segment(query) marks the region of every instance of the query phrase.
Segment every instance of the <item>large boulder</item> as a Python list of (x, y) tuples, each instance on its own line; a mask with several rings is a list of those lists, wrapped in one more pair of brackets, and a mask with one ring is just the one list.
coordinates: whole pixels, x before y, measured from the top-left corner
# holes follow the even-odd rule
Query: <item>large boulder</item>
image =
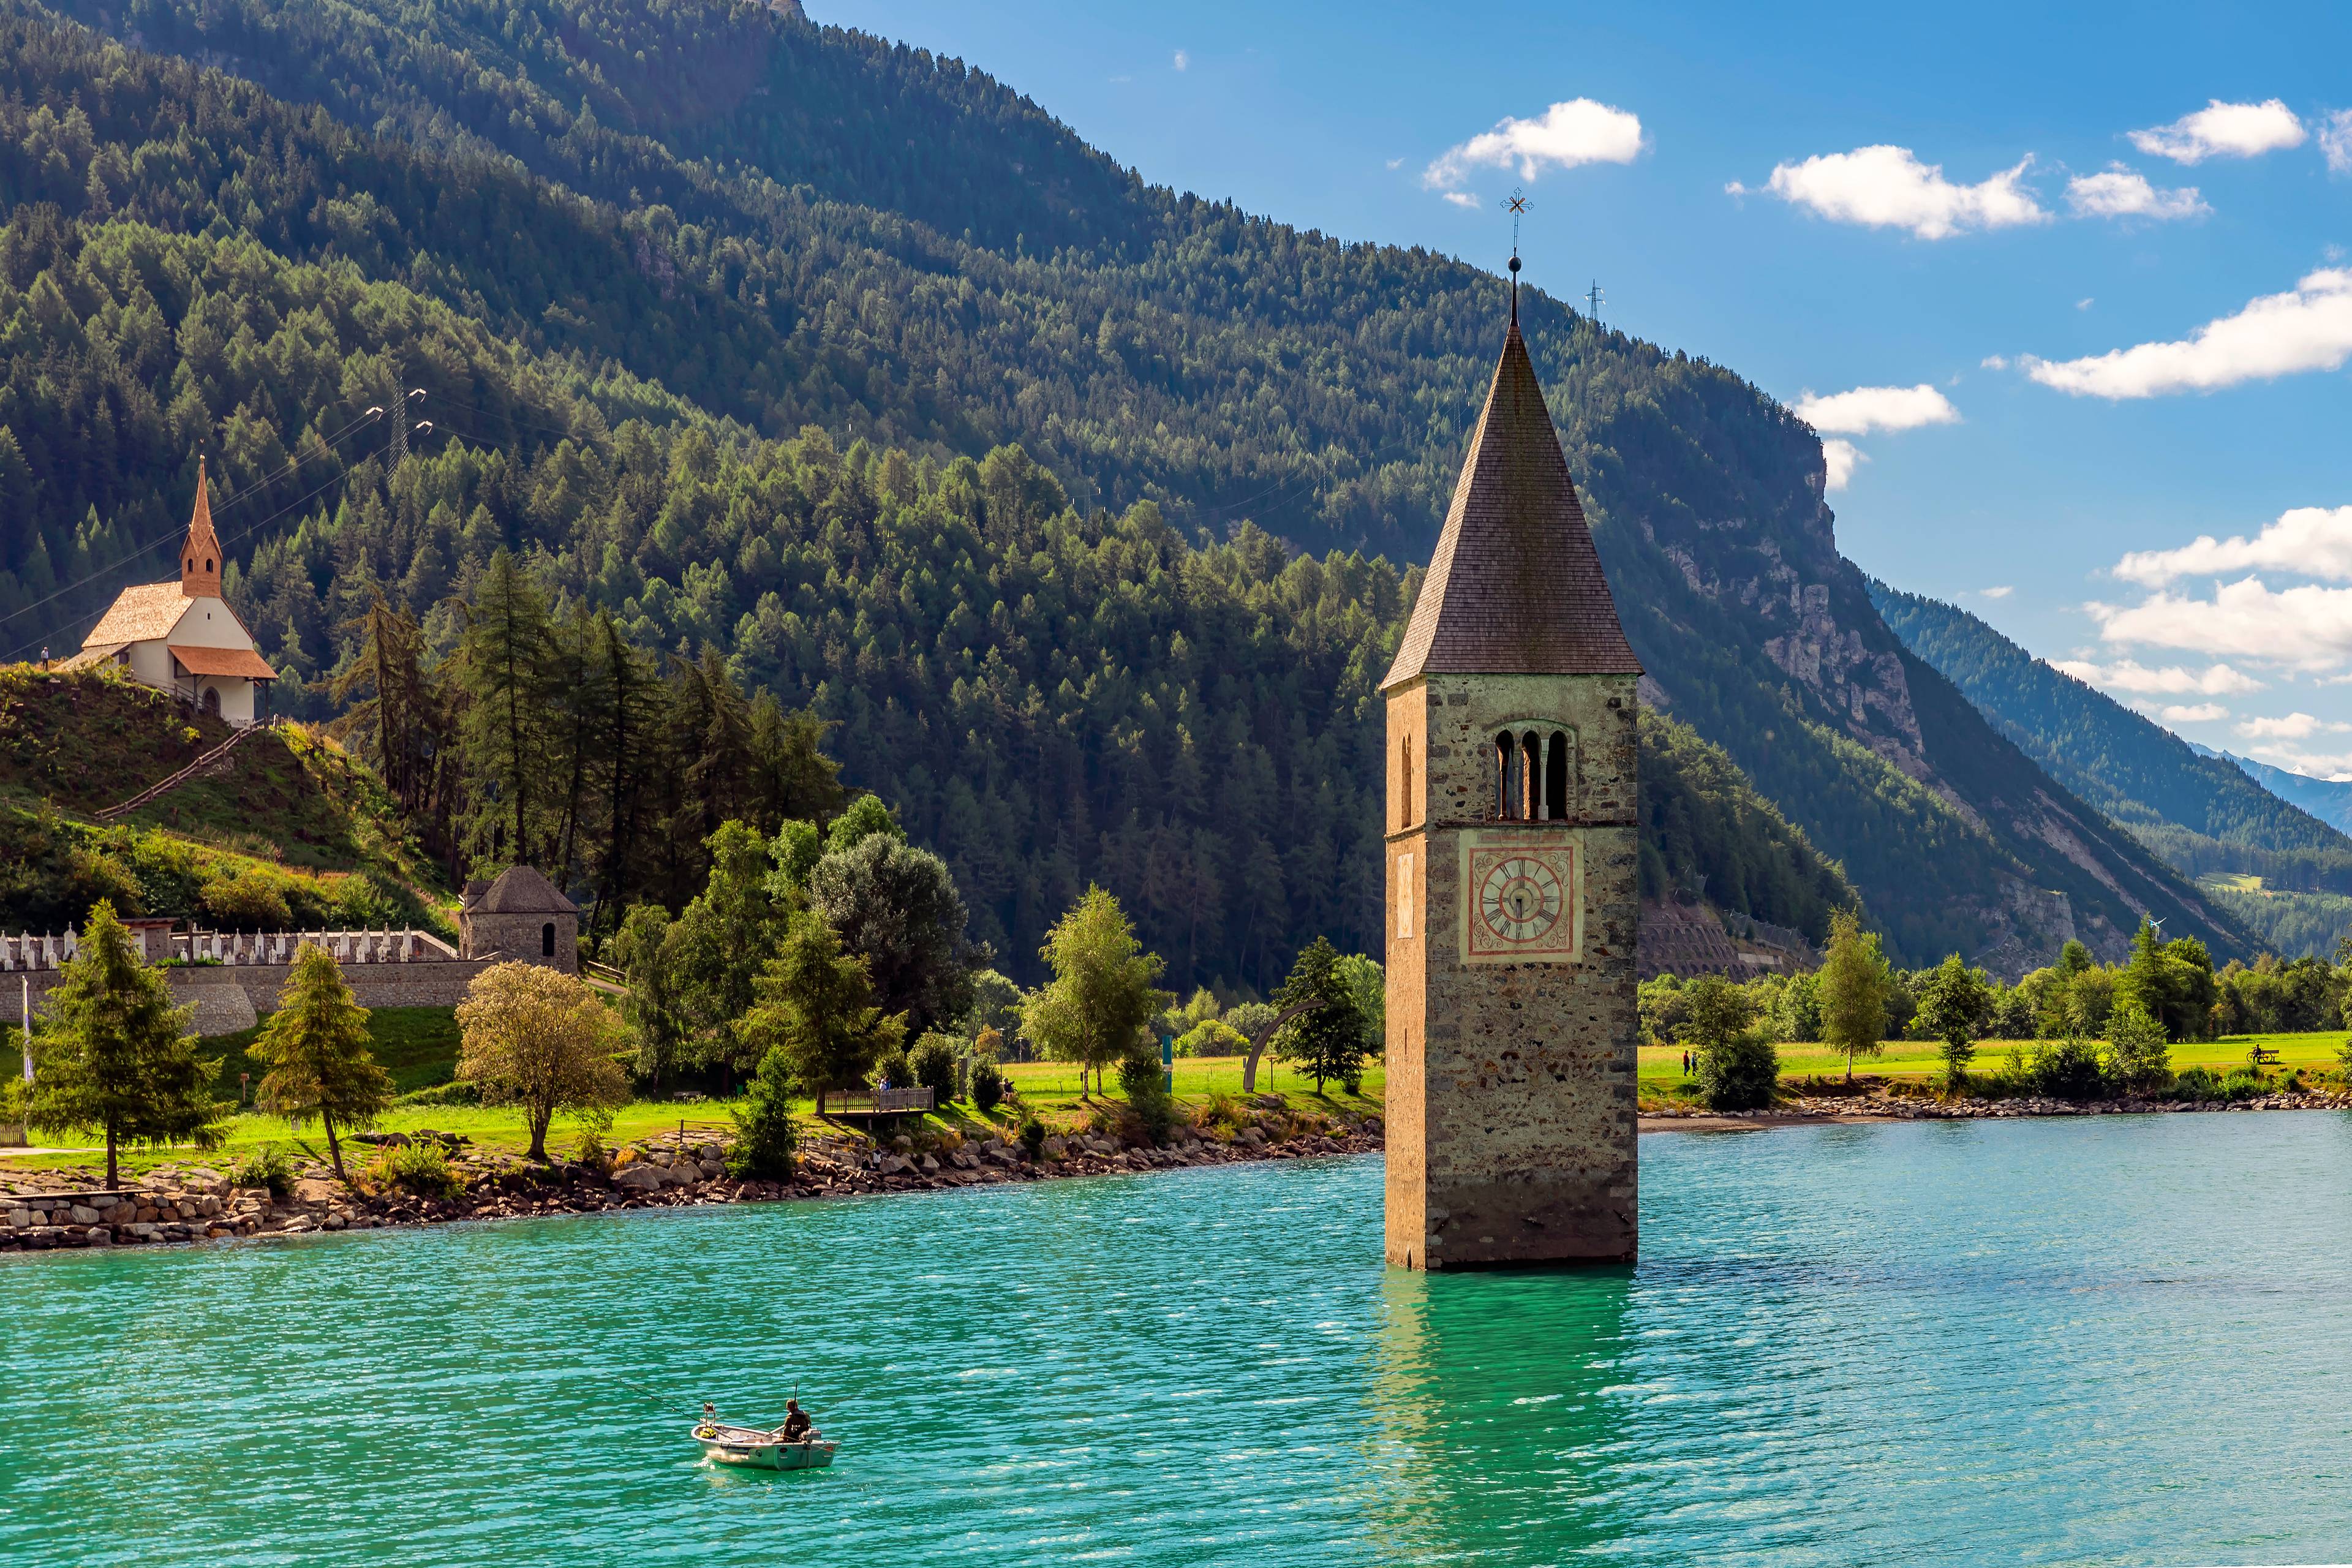
[(613, 1176), (613, 1184), (623, 1191), (639, 1193), (656, 1191), (665, 1185), (661, 1169), (649, 1164), (632, 1164), (623, 1168)]

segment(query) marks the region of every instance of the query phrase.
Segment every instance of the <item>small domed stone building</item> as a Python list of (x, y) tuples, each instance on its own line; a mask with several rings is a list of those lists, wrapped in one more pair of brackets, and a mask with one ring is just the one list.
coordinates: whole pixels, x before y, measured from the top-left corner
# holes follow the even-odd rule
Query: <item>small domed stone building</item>
[(577, 973), (578, 908), (536, 868), (520, 863), (506, 869), (492, 881), (469, 883), (462, 897), (458, 921), (461, 958), (540, 963), (567, 973)]

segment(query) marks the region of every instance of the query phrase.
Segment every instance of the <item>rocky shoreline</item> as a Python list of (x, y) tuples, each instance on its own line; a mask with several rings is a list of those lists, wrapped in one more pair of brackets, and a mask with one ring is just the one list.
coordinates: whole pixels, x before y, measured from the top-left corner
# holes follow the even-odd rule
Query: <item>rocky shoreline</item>
[(478, 1151), (450, 1134), (417, 1133), (408, 1141), (438, 1142), (460, 1189), (446, 1196), (355, 1190), (318, 1164), (306, 1165), (283, 1193), (235, 1186), (226, 1174), (199, 1163), (157, 1166), (133, 1185), (101, 1189), (89, 1172), (0, 1173), (0, 1253), (198, 1242), (499, 1219), (761, 1202), (802, 1201), (1381, 1151), (1384, 1144), (1379, 1117), (1268, 1132), (1255, 1122), (1232, 1134), (1180, 1127), (1162, 1146), (1123, 1142), (1105, 1132), (1050, 1135), (1034, 1158), (1018, 1143), (992, 1139), (917, 1150), (907, 1138), (884, 1146), (849, 1137), (819, 1137), (803, 1145), (791, 1182), (740, 1181), (726, 1173), (724, 1137), (705, 1131), (667, 1134), (624, 1147), (609, 1165), (560, 1160), (540, 1166), (501, 1151)]
[(2352, 1109), (2352, 1092), (2279, 1092), (2239, 1100), (2180, 1100), (2127, 1098), (2077, 1102), (2041, 1097), (1947, 1100), (1874, 1090), (1851, 1096), (1797, 1097), (1769, 1110), (1726, 1113), (1690, 1107), (1641, 1111), (1638, 1121), (1643, 1131), (1702, 1131), (1844, 1122), (1971, 1120)]

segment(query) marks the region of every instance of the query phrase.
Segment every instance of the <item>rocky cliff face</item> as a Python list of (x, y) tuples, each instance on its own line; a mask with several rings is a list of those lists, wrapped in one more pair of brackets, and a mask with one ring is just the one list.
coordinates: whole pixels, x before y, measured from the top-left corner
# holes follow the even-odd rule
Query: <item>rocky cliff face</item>
[(1774, 439), (1711, 442), (1699, 424), (1699, 445), (1727, 447), (1746, 470), (1717, 489), (1724, 506), (1706, 506), (1707, 486), (1649, 491), (1613, 453), (1617, 424), (1635, 411), (1583, 406), (1570, 419), (1571, 468), (1587, 481), (1597, 535), (1628, 634), (1647, 668), (1642, 695), (1720, 744), (1819, 847), (1841, 859), (1902, 960), (1923, 964), (1955, 951), (2009, 976), (2053, 959), (2065, 941), (2078, 937), (2104, 958), (2121, 957), (2144, 910), (2227, 955), (2247, 950), (2249, 939), (2222, 910), (2000, 737), (1940, 675), (1913, 657), (1875, 610), (1862, 574), (1838, 552), (1812, 433), (1768, 407), (1711, 413), (1769, 425)]

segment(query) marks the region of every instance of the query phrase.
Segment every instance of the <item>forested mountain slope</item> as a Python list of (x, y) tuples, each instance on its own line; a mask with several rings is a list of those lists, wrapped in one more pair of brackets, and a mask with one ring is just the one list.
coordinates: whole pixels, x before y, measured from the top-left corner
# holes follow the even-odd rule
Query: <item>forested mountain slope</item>
[(2352, 837), (2268, 790), (2244, 769), (2221, 756), (2207, 754), (2091, 687), (2040, 660), (1965, 610), (1894, 589), (1873, 580), (1871, 595), (1887, 622), (1913, 652), (1947, 677), (2007, 735), (2055, 777), (2135, 834), (2184, 873), (2228, 872), (2260, 876), (2271, 889), (2352, 893)]
[[(1499, 338), (1499, 280), (1443, 257), (1336, 241), (1142, 184), (1021, 98), (962, 65), (750, 6), (709, 3), (163, 0), (67, 8), (182, 61), (104, 44), (20, 1), (0, 44), (0, 640), (72, 642), (116, 585), (156, 571), (136, 546), (173, 536), (204, 438), (236, 500), (215, 509), (240, 570), (232, 592), (274, 659), (317, 677), (351, 657), (358, 600), (377, 584), (450, 637), (449, 610), (499, 545), (538, 551), (550, 586), (619, 614), (646, 647), (726, 651), (740, 672), (836, 721), (898, 714), (891, 746), (850, 721), (835, 736), (848, 780), (898, 795), (926, 757), (897, 742), (964, 721), (937, 692), (999, 661), (1049, 704), (1026, 721), (1067, 738), (1072, 791), (1215, 834), (1239, 828), (1113, 787), (1118, 756), (1164, 780), (1178, 729), (1141, 677), (1181, 619), (1066, 647), (1043, 595), (994, 587), (1052, 529), (1227, 531), (1245, 516), (1321, 554), (1331, 623), (1391, 627), (1418, 581), (1346, 552), (1360, 544), (1418, 561), (1431, 540)], [(1654, 703), (1695, 726), (1847, 873), (1901, 955), (2049, 955), (2071, 925), (2109, 956), (2147, 907), (2230, 953), (2244, 934), (2179, 878), (2033, 767), (1890, 634), (1832, 538), (1818, 441), (1783, 408), (1720, 367), (1605, 331), (1529, 291), (1521, 312)], [(1253, 734), (1284, 792), (1356, 789), (1345, 758), (1380, 721), (1337, 692), (1300, 727), (1283, 724), (1255, 685), (1289, 678), (1265, 663), (1202, 679), (1202, 732)], [(956, 561), (857, 553), (880, 494), (946, 500), (997, 553)], [(397, 465), (384, 462), (388, 421), (354, 423), (417, 386), (433, 427)], [(1045, 829), (946, 828), (947, 853), (1046, 854)], [(1333, 838), (1329, 879), (1371, 929), (1370, 850)], [(1216, 863), (1218, 920), (1232, 925), (1258, 853), (1229, 847)], [(1255, 601), (1297, 567), (1257, 535), (1236, 542)], [(1068, 849), (1078, 875), (1118, 863), (1107, 817)], [(1284, 892), (1286, 939), (1338, 924)], [(1375, 633), (1348, 629), (1313, 657), (1357, 660)], [(1160, 592), (1189, 541), (1123, 585)], [(1314, 862), (1323, 845), (1305, 829), (1281, 854)], [(810, 424), (832, 433), (824, 449), (781, 439)], [(266, 83), (279, 98), (189, 62), (211, 62)]]
[(2219, 758), (2231, 763), (2268, 791), (2338, 830), (2352, 834), (2352, 781), (2319, 779), (2224, 752), (2191, 745), (2200, 755)]

